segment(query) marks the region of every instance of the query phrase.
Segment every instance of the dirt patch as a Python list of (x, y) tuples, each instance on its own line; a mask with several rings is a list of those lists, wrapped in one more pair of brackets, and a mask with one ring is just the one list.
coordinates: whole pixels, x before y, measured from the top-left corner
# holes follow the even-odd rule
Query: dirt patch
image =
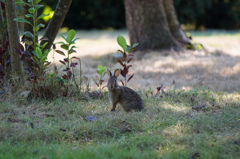
[[(154, 88), (164, 83), (165, 88), (189, 89), (197, 87), (203, 87), (215, 91), (221, 91), (232, 92), (239, 91), (240, 85), (240, 58), (239, 54), (240, 46), (240, 41), (238, 36), (231, 35), (221, 36), (217, 35), (205, 36), (201, 36), (193, 37), (194, 41), (202, 43), (209, 51), (209, 55), (200, 51), (186, 51), (178, 53), (173, 51), (167, 56), (168, 52), (149, 52), (145, 54), (141, 60), (136, 60), (132, 62), (133, 67), (130, 71), (130, 74), (135, 74), (133, 80), (129, 82), (128, 86), (137, 89), (147, 89), (150, 87)], [(92, 77), (96, 75), (96, 69), (98, 64), (106, 66), (112, 70), (120, 68), (120, 64), (116, 63), (115, 57), (117, 55), (117, 50), (120, 49), (116, 41), (117, 35), (123, 35), (128, 39), (127, 33), (126, 29), (121, 31), (92, 31), (88, 32), (82, 31), (78, 31), (77, 37), (82, 38), (77, 41), (77, 54), (74, 56), (79, 56), (82, 60), (83, 74), (88, 77)], [(56, 62), (64, 57), (54, 54)], [(49, 55), (49, 60), (51, 61), (53, 55)], [(62, 41), (59, 37), (55, 41)], [(92, 81), (91, 82), (92, 88), (95, 88)], [(105, 76), (105, 80), (109, 77)]]

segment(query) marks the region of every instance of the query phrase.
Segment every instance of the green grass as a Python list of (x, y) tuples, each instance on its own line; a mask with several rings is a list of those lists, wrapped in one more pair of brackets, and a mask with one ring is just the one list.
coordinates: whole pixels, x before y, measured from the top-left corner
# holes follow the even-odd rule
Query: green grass
[(238, 31), (233, 31), (217, 30), (208, 30), (204, 31), (185, 31), (189, 33), (194, 37), (207, 37), (211, 36), (224, 37), (233, 37), (235, 38), (240, 36), (240, 32)]
[[(134, 112), (126, 113), (118, 106), (117, 112), (110, 112), (110, 107), (107, 98), (100, 99), (80, 100), (76, 97), (72, 98), (61, 98), (50, 101), (27, 101), (16, 99), (6, 99), (1, 103), (0, 110), (0, 158), (63, 158), (134, 158), (158, 158), (181, 159), (190, 158), (195, 155), (199, 154), (200, 158), (224, 158), (235, 159), (240, 157), (240, 121), (239, 100), (240, 96), (238, 93), (232, 94), (221, 93), (216, 94), (203, 88), (200, 90), (196, 89), (186, 92), (174, 90), (167, 91), (167, 94), (152, 98), (141, 94), (144, 100), (146, 110), (141, 112)], [(88, 116), (94, 116), (99, 120), (91, 122), (84, 119)]]

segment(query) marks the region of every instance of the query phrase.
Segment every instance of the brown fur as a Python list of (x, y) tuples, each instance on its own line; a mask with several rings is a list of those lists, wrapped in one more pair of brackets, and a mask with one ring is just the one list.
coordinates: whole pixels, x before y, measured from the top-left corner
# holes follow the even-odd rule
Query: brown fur
[(144, 109), (143, 102), (140, 96), (133, 90), (127, 87), (121, 86), (118, 85), (117, 79), (118, 75), (119, 77), (120, 71), (118, 68), (114, 73), (114, 76), (112, 76), (112, 74), (108, 69), (108, 74), (110, 78), (109, 77), (107, 88), (108, 86), (108, 95), (109, 99), (112, 104), (112, 108), (111, 111), (115, 111), (116, 105), (119, 103), (125, 111), (130, 112), (128, 111), (135, 110), (140, 110)]

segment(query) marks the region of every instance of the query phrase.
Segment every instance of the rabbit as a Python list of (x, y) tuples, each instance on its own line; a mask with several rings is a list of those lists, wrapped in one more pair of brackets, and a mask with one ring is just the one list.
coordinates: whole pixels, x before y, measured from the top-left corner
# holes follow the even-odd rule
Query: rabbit
[(108, 95), (109, 99), (112, 104), (112, 108), (111, 111), (115, 111), (116, 105), (119, 103), (126, 112), (128, 112), (132, 110), (136, 110), (140, 111), (144, 109), (143, 101), (142, 100), (139, 94), (137, 93), (133, 90), (127, 87), (123, 86), (119, 86), (117, 80), (118, 75), (119, 77), (120, 71), (119, 69), (116, 69), (113, 76), (111, 72), (107, 69), (107, 71), (109, 76), (108, 85), (107, 83), (108, 91)]

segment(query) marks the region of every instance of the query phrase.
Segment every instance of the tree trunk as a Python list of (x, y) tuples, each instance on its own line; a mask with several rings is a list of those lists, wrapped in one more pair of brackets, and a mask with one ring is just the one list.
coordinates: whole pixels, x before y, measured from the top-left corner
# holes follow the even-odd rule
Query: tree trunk
[(186, 44), (191, 43), (191, 42), (186, 36), (182, 30), (181, 31), (180, 25), (177, 18), (175, 11), (174, 5), (173, 4), (173, 0), (163, 0), (164, 7), (167, 18), (167, 19), (172, 36), (181, 43)]
[[(64, 20), (72, 2), (72, 0), (60, 0), (55, 10), (53, 17), (50, 21), (48, 25), (44, 35), (43, 37), (48, 37), (49, 41), (48, 40), (48, 45), (44, 48), (46, 49), (50, 49), (54, 40), (55, 39), (60, 28)], [(41, 41), (41, 45), (45, 43), (47, 41), (43, 41), (45, 40)]]
[(130, 40), (131, 44), (138, 42), (139, 46), (135, 48), (138, 50), (175, 50), (180, 51), (178, 50), (183, 50), (184, 46), (179, 43), (172, 34), (169, 25), (167, 17), (167, 13), (165, 12), (164, 5), (164, 0), (125, 0), (125, 4), (126, 20), (128, 31), (130, 36)]
[[(0, 24), (1, 26), (0, 27), (2, 27), (3, 21), (2, 10), (0, 5)], [(3, 43), (3, 38), (4, 40), (3, 36), (3, 32), (1, 28), (0, 33), (0, 39)], [(0, 3), (2, 3), (1, 1)]]
[(7, 24), (9, 39), (10, 50), (11, 60), (12, 75), (13, 79), (20, 79), (21, 84), (22, 83), (24, 79), (23, 69), (22, 64), (20, 61), (20, 57), (18, 53), (13, 49), (16, 48), (17, 48), (17, 44), (19, 41), (18, 23), (12, 19), (16, 18), (16, 11), (15, 0), (5, 0), (6, 13), (7, 17)]

